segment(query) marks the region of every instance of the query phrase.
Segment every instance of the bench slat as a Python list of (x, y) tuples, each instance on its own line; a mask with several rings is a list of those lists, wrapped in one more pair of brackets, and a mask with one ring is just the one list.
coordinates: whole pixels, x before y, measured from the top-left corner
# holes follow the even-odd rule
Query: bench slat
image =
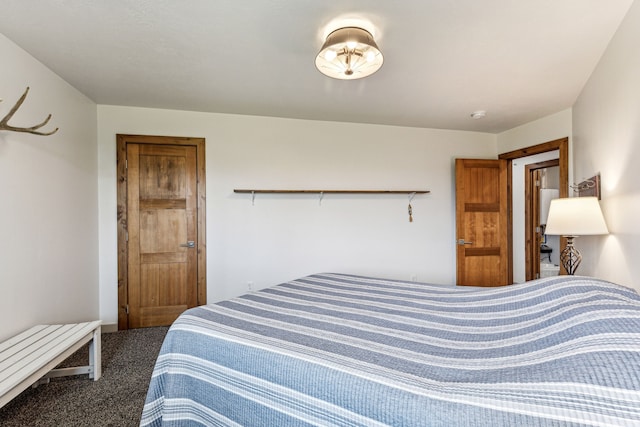
[[(65, 343), (73, 334), (77, 327), (74, 323), (73, 325), (52, 325), (44, 329), (30, 339), (22, 342), (16, 346), (20, 348), (10, 357), (0, 365), (0, 384), (4, 383), (7, 379), (32, 366), (36, 368), (57, 355), (56, 350), (58, 343)], [(13, 347), (7, 351), (12, 352)], [(38, 362), (41, 357), (43, 362)]]
[(38, 351), (43, 348), (49, 349), (58, 339), (64, 339), (65, 334), (75, 325), (45, 325), (46, 327), (31, 335), (27, 336), (22, 340), (4, 351), (2, 355), (3, 360), (0, 363), (0, 381), (3, 381), (7, 376), (11, 375), (11, 371), (15, 370), (16, 366), (26, 359), (32, 357), (33, 353)]
[(0, 344), (0, 363), (7, 357), (13, 353), (8, 353), (8, 349), (13, 347), (24, 341), (29, 339), (40, 331), (46, 328), (49, 325), (37, 325), (1, 343)]

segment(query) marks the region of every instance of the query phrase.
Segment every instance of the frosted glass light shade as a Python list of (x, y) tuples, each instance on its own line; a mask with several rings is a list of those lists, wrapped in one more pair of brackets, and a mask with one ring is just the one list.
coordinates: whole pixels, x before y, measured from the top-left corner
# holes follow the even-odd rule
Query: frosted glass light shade
[(573, 236), (596, 235), (608, 234), (608, 230), (602, 213), (598, 199), (595, 197), (576, 197), (572, 198), (565, 198), (555, 199), (551, 201), (545, 232), (545, 234), (552, 235)]
[(377, 71), (383, 64), (383, 56), (372, 36), (369, 32), (361, 28), (353, 27), (344, 27), (336, 30), (329, 34), (325, 42), (317, 56), (315, 62), (317, 69), (322, 73), (333, 78), (347, 80), (359, 79), (370, 75)]

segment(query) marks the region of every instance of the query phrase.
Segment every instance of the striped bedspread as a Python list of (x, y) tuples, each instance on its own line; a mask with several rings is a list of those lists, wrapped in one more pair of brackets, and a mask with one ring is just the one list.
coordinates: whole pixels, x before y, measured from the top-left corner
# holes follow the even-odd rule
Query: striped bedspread
[(170, 329), (156, 363), (141, 420), (143, 426), (447, 426), (507, 426), (640, 425), (640, 296), (631, 289), (589, 278), (561, 276), (500, 288), (461, 288), (333, 274), (316, 274), (216, 304), (185, 311)]

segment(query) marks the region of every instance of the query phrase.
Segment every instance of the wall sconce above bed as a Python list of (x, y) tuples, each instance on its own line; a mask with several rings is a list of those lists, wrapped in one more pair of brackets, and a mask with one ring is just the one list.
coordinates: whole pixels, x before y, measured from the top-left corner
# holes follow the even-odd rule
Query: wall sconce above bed
[(584, 180), (577, 184), (570, 186), (573, 190), (573, 191), (577, 193), (579, 197), (595, 197), (599, 200), (601, 200), (601, 178), (600, 173), (590, 178)]

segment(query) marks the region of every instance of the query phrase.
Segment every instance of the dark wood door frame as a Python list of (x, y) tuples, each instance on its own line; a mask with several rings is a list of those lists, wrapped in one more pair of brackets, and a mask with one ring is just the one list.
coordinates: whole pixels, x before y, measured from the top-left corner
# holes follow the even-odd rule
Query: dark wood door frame
[(127, 266), (128, 252), (127, 237), (128, 233), (127, 226), (127, 143), (142, 144), (196, 146), (197, 202), (197, 262), (198, 266), (197, 275), (197, 297), (198, 305), (206, 304), (206, 195), (205, 186), (206, 182), (205, 151), (205, 138), (199, 138), (133, 135), (117, 134), (117, 142), (117, 230), (118, 252), (118, 330), (128, 329), (128, 316), (127, 312), (128, 300), (128, 275)]
[[(558, 150), (559, 154), (558, 158), (559, 162), (559, 195), (562, 199), (568, 197), (569, 181), (569, 151), (568, 136), (533, 146), (503, 153), (498, 156), (499, 159), (504, 159), (508, 161), (508, 203), (509, 208), (508, 231), (509, 274), (511, 282), (513, 284), (513, 206), (512, 202), (513, 194), (512, 182), (513, 176), (513, 160), (537, 154)], [(566, 245), (566, 239), (561, 236), (560, 243), (561, 248)], [(566, 271), (561, 266), (560, 274), (566, 274)]]
[(539, 249), (540, 241), (540, 234), (537, 228), (539, 225), (539, 214), (540, 210), (539, 201), (539, 187), (533, 178), (535, 172), (539, 175), (541, 170), (546, 168), (559, 166), (559, 159), (550, 160), (531, 164), (525, 166), (525, 234), (525, 266), (526, 280), (531, 280), (538, 277), (540, 270), (540, 253)]

